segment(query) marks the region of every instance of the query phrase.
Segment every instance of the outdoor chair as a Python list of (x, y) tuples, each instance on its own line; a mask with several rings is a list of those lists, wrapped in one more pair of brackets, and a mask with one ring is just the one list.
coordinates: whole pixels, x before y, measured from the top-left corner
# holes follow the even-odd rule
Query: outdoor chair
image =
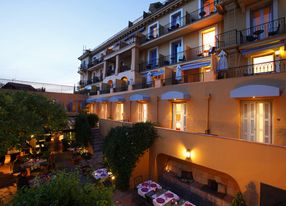
[(279, 23), (276, 29), (273, 29), (276, 27), (274, 27), (271, 29), (273, 30), (268, 32), (268, 36), (270, 36), (277, 35), (279, 32), (280, 28), (280, 24)]

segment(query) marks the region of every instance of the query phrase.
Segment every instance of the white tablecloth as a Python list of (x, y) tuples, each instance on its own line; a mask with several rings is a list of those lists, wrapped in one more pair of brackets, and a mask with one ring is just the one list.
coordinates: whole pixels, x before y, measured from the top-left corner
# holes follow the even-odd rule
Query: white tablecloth
[(108, 172), (106, 168), (103, 168), (95, 170), (92, 174), (95, 179), (104, 179), (108, 178), (110, 174)]
[(195, 205), (194, 204), (187, 201), (181, 206), (197, 206)]
[[(174, 193), (170, 191), (167, 191), (167, 192), (161, 195), (153, 200), (153, 205), (156, 206), (162, 206), (166, 204), (172, 200), (173, 199), (179, 200), (178, 194), (177, 196), (175, 193)], [(159, 200), (164, 200), (164, 202), (159, 202)], [(172, 197), (170, 196), (168, 196), (168, 194), (172, 195)]]
[(157, 183), (150, 180), (146, 181), (142, 183), (137, 186), (137, 190), (139, 195), (145, 198), (145, 194), (149, 193), (150, 191), (154, 191), (158, 189), (159, 189), (163, 188)]

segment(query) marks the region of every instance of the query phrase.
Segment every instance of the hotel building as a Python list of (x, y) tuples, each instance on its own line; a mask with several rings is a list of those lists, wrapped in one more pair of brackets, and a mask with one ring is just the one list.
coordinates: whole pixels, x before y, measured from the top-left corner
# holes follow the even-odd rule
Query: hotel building
[[(241, 191), (249, 205), (272, 205), (271, 201), (284, 201), (281, 194), (286, 188), (286, 106), (286, 46), (285, 41), (286, 37), (285, 24), (286, 0), (170, 0), (151, 4), (148, 12), (144, 12), (142, 17), (132, 22), (128, 22), (128, 26), (92, 50), (87, 50), (78, 58), (81, 62), (78, 72), (80, 75), (79, 92), (90, 94), (87, 100), (89, 112), (99, 114), (101, 134), (106, 135), (110, 127), (137, 122), (150, 121), (156, 123), (159, 137), (143, 159), (144, 168), (138, 174), (161, 181), (170, 186), (179, 185), (181, 191), (189, 191), (201, 199), (201, 205), (229, 205), (236, 192)], [(195, 184), (183, 184), (177, 177), (183, 174), (192, 174)]]

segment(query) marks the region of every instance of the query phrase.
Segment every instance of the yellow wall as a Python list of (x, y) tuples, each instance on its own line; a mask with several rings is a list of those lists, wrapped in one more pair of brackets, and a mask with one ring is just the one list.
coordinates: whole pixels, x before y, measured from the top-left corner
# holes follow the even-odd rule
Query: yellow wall
[[(194, 132), (204, 133), (207, 128), (207, 119), (208, 97), (209, 93), (211, 96), (209, 109), (210, 111), (209, 116), (210, 130), (211, 134), (234, 138), (240, 138), (240, 101), (242, 100), (230, 98), (230, 92), (237, 87), (250, 84), (266, 84), (275, 85), (281, 88), (281, 97), (248, 99), (249, 100), (266, 100), (272, 102), (272, 134), (273, 144), (286, 145), (286, 139), (285, 141), (286, 131), (285, 127), (286, 123), (286, 111), (284, 107), (286, 104), (286, 93), (283, 91), (286, 86), (286, 73), (278, 73), (276, 74), (260, 75), (247, 77), (228, 79), (219, 80), (208, 82), (199, 82), (177, 85), (167, 86), (159, 88), (153, 88), (127, 92), (115, 95), (120, 95), (126, 98), (124, 105), (125, 119), (130, 121), (130, 103), (128, 99), (132, 94), (136, 93), (150, 96), (150, 100), (148, 103), (148, 120), (152, 122), (157, 122), (157, 112), (160, 126), (167, 128), (171, 128), (172, 119), (171, 106), (171, 101), (160, 101), (160, 97), (164, 92), (171, 91), (179, 91), (187, 93), (192, 97), (186, 101), (187, 105), (187, 131)], [(138, 103), (133, 101), (131, 110), (132, 118), (132, 122), (138, 122)], [(157, 111), (157, 99), (159, 98), (158, 106), (159, 110)], [(113, 95), (109, 94), (106, 97)], [(115, 109), (113, 105), (113, 110)]]
[[(157, 168), (156, 159), (159, 154), (165, 154), (180, 159), (185, 160), (185, 152), (186, 148), (190, 149), (192, 153), (191, 162), (229, 175), (237, 182), (246, 199), (253, 198), (247, 189), (250, 183), (254, 183), (259, 200), (260, 188), (260, 183), (265, 183), (279, 188), (286, 189), (286, 180), (285, 176), (286, 170), (286, 166), (285, 161), (286, 151), (285, 147), (256, 143), (217, 136), (206, 135), (184, 132), (161, 128), (156, 128), (159, 136), (150, 150), (150, 177), (156, 180), (157, 176)], [(123, 124), (114, 121), (106, 120), (100, 120), (100, 129), (103, 135), (106, 135), (110, 128), (116, 126)]]

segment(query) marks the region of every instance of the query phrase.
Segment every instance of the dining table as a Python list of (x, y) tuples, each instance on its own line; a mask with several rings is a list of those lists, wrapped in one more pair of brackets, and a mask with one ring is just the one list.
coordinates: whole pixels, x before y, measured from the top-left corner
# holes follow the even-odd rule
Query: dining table
[(162, 187), (157, 183), (151, 180), (148, 180), (144, 182), (139, 184), (138, 186), (137, 184), (137, 191), (139, 195), (145, 198), (145, 195), (150, 192), (153, 191), (155, 191), (159, 189), (162, 189)]
[(107, 172), (109, 171), (105, 168), (101, 168), (99, 169), (98, 169), (93, 172), (92, 171), (92, 176), (97, 180), (104, 180), (112, 176), (112, 173), (111, 172)]
[(166, 191), (166, 192), (157, 197), (153, 199), (153, 205), (156, 206), (163, 206), (170, 203), (172, 204), (179, 201), (180, 199), (178, 195), (174, 193), (169, 190)]

